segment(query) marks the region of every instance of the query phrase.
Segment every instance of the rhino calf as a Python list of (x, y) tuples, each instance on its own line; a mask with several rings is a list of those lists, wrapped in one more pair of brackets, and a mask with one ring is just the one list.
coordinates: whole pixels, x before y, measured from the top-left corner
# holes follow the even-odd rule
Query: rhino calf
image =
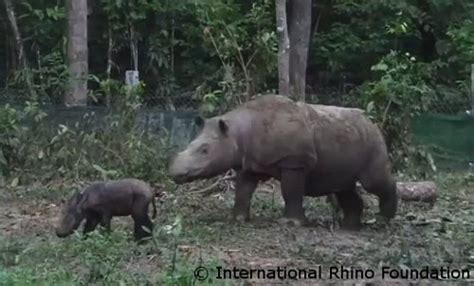
[[(61, 208), (55, 231), (58, 237), (63, 238), (68, 236), (78, 229), (82, 221), (86, 220), (83, 231), (84, 234), (93, 231), (99, 223), (108, 231), (110, 231), (111, 220), (113, 216), (127, 216), (131, 215), (134, 221), (134, 234), (135, 240), (140, 240), (145, 237), (150, 236), (153, 225), (148, 215), (148, 208), (150, 203), (152, 203), (153, 209), (153, 218), (156, 218), (156, 206), (154, 201), (155, 193), (153, 189), (148, 184), (140, 180), (131, 178), (107, 182), (95, 182), (81, 192), (75, 192), (67, 201), (62, 200)], [(147, 231), (142, 227), (147, 227)]]

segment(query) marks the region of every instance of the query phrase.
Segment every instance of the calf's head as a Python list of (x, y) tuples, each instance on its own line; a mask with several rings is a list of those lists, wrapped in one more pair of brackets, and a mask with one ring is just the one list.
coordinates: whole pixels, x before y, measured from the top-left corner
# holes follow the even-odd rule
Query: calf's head
[(66, 201), (62, 201), (60, 212), (58, 218), (57, 224), (55, 228), (56, 235), (61, 238), (67, 237), (75, 231), (79, 226), (84, 217), (84, 212), (83, 214), (82, 207), (86, 198), (84, 193), (76, 192), (70, 199)]
[(201, 117), (197, 117), (194, 122), (201, 130), (196, 138), (182, 151), (178, 153), (172, 158), (168, 168), (169, 175), (178, 184), (192, 181), (198, 179), (209, 178), (220, 174), (232, 168), (238, 161), (238, 149), (236, 141), (230, 133), (229, 124), (224, 119), (217, 117), (209, 119), (204, 119)]

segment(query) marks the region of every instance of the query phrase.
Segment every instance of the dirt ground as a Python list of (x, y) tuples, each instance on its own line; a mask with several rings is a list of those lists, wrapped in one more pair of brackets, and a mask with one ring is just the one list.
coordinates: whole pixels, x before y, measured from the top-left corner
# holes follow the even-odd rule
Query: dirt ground
[[(191, 276), (198, 265), (206, 267), (208, 275), (217, 277), (211, 285), (235, 284), (242, 285), (351, 285), (355, 283), (374, 282), (378, 285), (406, 285), (410, 279), (391, 279), (390, 275), (382, 275), (382, 268), (418, 269), (427, 266), (433, 269), (441, 266), (470, 271), (470, 279), (457, 280), (458, 283), (469, 283), (474, 277), (474, 210), (473, 182), (469, 180), (443, 178), (439, 181), (440, 197), (434, 205), (412, 202), (402, 202), (397, 217), (388, 225), (376, 220), (377, 199), (370, 195), (364, 194), (366, 205), (363, 230), (356, 232), (342, 231), (334, 221), (332, 207), (322, 198), (305, 198), (306, 213), (312, 224), (304, 227), (292, 227), (278, 224), (277, 220), (281, 215), (283, 204), (278, 184), (271, 187), (262, 184), (252, 199), (252, 221), (247, 223), (235, 223), (230, 220), (230, 211), (233, 204), (233, 190), (205, 196), (192, 194), (188, 186), (183, 186), (175, 192), (168, 192), (156, 203), (159, 210), (155, 223), (156, 238), (153, 243), (159, 250), (152, 250), (152, 246), (143, 246), (147, 251), (128, 253), (124, 263), (119, 266), (120, 271), (149, 276), (165, 271), (170, 264), (172, 249), (176, 245), (175, 255), (192, 264), (182, 271)], [(11, 190), (3, 189), (4, 195), (0, 201), (0, 237), (5, 245), (16, 240), (24, 240), (24, 248), (46, 241), (57, 245), (76, 239), (72, 237), (61, 240), (55, 236), (53, 229), (58, 209), (58, 195), (42, 189), (41, 196), (34, 192), (35, 186), (18, 195)], [(267, 269), (265, 280), (261, 274), (240, 272), (240, 279), (219, 280), (217, 268)], [(132, 218), (114, 218), (112, 224), (113, 232), (131, 238)], [(287, 277), (293, 275), (288, 270), (312, 272), (312, 278), (288, 279), (284, 281), (272, 277), (271, 271), (278, 271), (278, 267), (286, 270)], [(173, 224), (179, 216), (181, 220), (181, 234), (172, 244), (164, 234)], [(450, 281), (441, 279), (428, 281), (416, 280), (423, 284), (442, 284)], [(365, 277), (354, 275), (355, 269), (366, 269)], [(77, 265), (70, 256), (71, 265)], [(4, 257), (2, 266), (8, 266)], [(331, 270), (337, 275), (329, 276)], [(344, 276), (341, 269), (347, 270)]]

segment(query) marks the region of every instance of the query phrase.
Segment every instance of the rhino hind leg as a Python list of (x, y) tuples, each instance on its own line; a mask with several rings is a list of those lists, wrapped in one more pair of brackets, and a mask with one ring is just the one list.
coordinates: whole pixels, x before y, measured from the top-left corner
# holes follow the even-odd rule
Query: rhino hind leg
[(379, 197), (379, 206), (380, 214), (387, 219), (392, 219), (396, 214), (398, 206), (398, 199), (395, 180), (387, 167), (387, 160), (377, 160), (360, 176), (360, 183), (366, 191)]
[(286, 169), (281, 171), (281, 185), (282, 193), (285, 204), (284, 210), (283, 217), (280, 221), (282, 223), (290, 223), (296, 226), (306, 225), (308, 221), (305, 215), (305, 212), (303, 206), (303, 202), (305, 191), (305, 172), (302, 170), (294, 169)]
[(342, 229), (357, 231), (362, 228), (361, 218), (364, 206), (363, 201), (360, 195), (356, 190), (354, 186), (345, 190), (339, 191), (336, 195), (338, 206), (342, 209), (343, 213), (343, 219), (341, 225)]
[(241, 222), (246, 222), (250, 220), (250, 208), (252, 196), (256, 188), (258, 183), (258, 179), (253, 175), (242, 171), (238, 172), (236, 180), (235, 201), (232, 213), (233, 220)]
[(396, 182), (392, 178), (388, 178), (386, 182), (379, 187), (379, 189), (375, 189), (373, 192), (379, 196), (379, 207), (381, 215), (388, 219), (392, 219), (396, 214), (398, 206), (398, 200), (396, 186)]
[(133, 216), (134, 224), (134, 237), (136, 241), (140, 241), (144, 238), (149, 237), (153, 234), (150, 233), (153, 231), (153, 224), (148, 216), (149, 215), (143, 215), (139, 216)]
[(132, 216), (133, 221), (134, 219), (134, 237), (136, 241), (140, 241), (144, 238), (152, 236), (153, 227), (153, 223), (148, 215), (148, 201), (144, 198), (139, 198), (133, 207)]

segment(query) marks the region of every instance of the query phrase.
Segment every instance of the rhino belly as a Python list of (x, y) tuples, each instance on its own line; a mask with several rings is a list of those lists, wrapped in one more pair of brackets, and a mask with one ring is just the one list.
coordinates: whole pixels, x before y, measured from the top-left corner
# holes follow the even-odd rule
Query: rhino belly
[(310, 172), (306, 178), (305, 187), (305, 194), (308, 196), (322, 196), (334, 193), (351, 187), (358, 181), (359, 175), (363, 168), (363, 162), (360, 160), (333, 160), (329, 161), (320, 161), (316, 169)]
[(308, 176), (305, 183), (305, 195), (315, 197), (322, 196), (335, 193), (340, 191), (346, 189), (354, 184), (357, 180), (356, 176), (352, 174), (349, 174), (345, 176), (329, 176), (331, 175), (323, 176)]

